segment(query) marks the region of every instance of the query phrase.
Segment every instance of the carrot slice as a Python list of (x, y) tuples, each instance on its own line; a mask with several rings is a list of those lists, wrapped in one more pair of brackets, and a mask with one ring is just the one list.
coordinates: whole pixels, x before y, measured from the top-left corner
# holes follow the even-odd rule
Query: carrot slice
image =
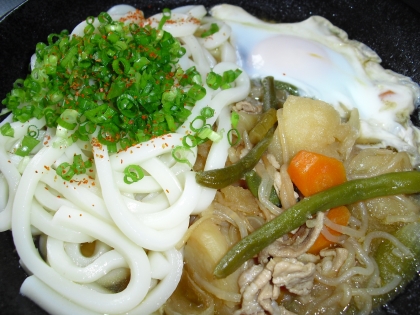
[[(288, 170), (289, 175), (292, 181), (304, 196), (309, 196), (324, 190), (343, 183), (346, 181), (346, 173), (343, 163), (337, 159), (316, 153), (302, 150), (297, 153), (291, 161)], [(329, 210), (327, 217), (333, 222), (345, 226), (348, 224), (351, 214), (347, 207), (341, 206)], [(334, 242), (327, 240), (321, 233), (316, 241), (308, 251), (308, 253), (317, 254), (323, 249), (332, 246)], [(326, 227), (332, 235), (340, 235), (341, 233)]]
[(320, 154), (303, 150), (295, 154), (288, 167), (288, 172), (292, 181), (304, 196), (308, 196), (345, 182), (346, 180), (346, 174), (344, 166), (342, 162), (334, 158)]
[[(351, 214), (347, 207), (343, 206), (330, 209), (326, 215), (331, 221), (337, 224), (344, 226), (348, 225)], [(314, 244), (310, 248), (307, 252), (315, 255), (319, 255), (320, 250), (331, 246), (335, 243), (327, 239), (326, 239), (324, 235), (320, 234)], [(341, 233), (326, 227), (332, 235), (341, 235)]]

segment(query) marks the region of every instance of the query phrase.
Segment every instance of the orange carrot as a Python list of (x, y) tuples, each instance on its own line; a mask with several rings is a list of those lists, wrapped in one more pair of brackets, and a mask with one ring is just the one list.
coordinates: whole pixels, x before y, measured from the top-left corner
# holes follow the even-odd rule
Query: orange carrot
[[(347, 207), (343, 206), (330, 209), (326, 215), (331, 221), (337, 224), (345, 226), (348, 224), (351, 214)], [(315, 255), (319, 255), (320, 250), (332, 246), (334, 242), (327, 240), (324, 235), (320, 234), (315, 242), (307, 252)], [(341, 233), (326, 227), (332, 235), (340, 235)]]
[(288, 166), (288, 173), (292, 181), (304, 196), (309, 196), (342, 183), (346, 182), (346, 172), (343, 163), (337, 159), (316, 153), (302, 150), (295, 155)]
[[(304, 196), (309, 196), (342, 183), (346, 182), (346, 175), (344, 166), (342, 162), (334, 158), (322, 155), (317, 153), (305, 151), (299, 151), (291, 161), (288, 170), (289, 175), (292, 181)], [(347, 207), (341, 206), (329, 210), (327, 217), (333, 222), (345, 226), (347, 225), (351, 214)], [(314, 254), (318, 254), (321, 249), (330, 247), (333, 243), (320, 234), (319, 236), (308, 252)], [(332, 235), (339, 235), (342, 233), (327, 228)]]

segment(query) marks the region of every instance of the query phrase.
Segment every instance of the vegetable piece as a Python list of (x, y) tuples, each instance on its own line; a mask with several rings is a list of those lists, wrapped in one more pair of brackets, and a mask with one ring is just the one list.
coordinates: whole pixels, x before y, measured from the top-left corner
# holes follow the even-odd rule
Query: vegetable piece
[(225, 277), (233, 272), (245, 262), (282, 235), (288, 233), (304, 224), (309, 217), (321, 211), (367, 199), (383, 196), (402, 194), (412, 194), (420, 192), (420, 172), (416, 171), (409, 171), (384, 174), (371, 178), (352, 180), (305, 198), (237, 243), (229, 251), (221, 260), (216, 267), (214, 271), (214, 275), (219, 278)]
[(277, 112), (274, 108), (270, 108), (261, 116), (257, 123), (251, 130), (249, 134), (249, 139), (252, 144), (254, 144), (258, 143), (262, 139), (269, 129), (273, 127), (276, 124), (277, 120)]
[(14, 135), (14, 130), (11, 126), (9, 122), (6, 123), (0, 127), (0, 131), (3, 136), (13, 137)]
[[(378, 248), (374, 256), (378, 266), (383, 286), (392, 281), (395, 276), (403, 277), (399, 285), (400, 289), (402, 287), (410, 281), (418, 270), (420, 265), (420, 222), (414, 222), (406, 225), (394, 233), (394, 236), (411, 251), (414, 257), (409, 257), (395, 253), (397, 247), (388, 240), (385, 240)], [(394, 290), (378, 298), (383, 302), (388, 301), (399, 292)]]
[(23, 157), (28, 156), (33, 149), (40, 143), (40, 141), (32, 137), (25, 135), (23, 139), (20, 147), (16, 149), (15, 154)]
[[(69, 35), (68, 31), (63, 31), (59, 34), (51, 34), (48, 38), (48, 44), (38, 43), (36, 50), (34, 68), (25, 80), (18, 80), (11, 91), (2, 102), (13, 114), (13, 119), (25, 122), (33, 117), (40, 119), (44, 116), (48, 127), (65, 129), (62, 133), (62, 138), (66, 137), (67, 130), (72, 130), (72, 141), (88, 141), (88, 136), (81, 124), (87, 120), (92, 123), (92, 129), (112, 124), (116, 127), (111, 138), (106, 144), (110, 153), (164, 134), (177, 129), (191, 113), (190, 108), (194, 106), (195, 102), (203, 97), (206, 91), (201, 85), (201, 76), (194, 66), (184, 71), (177, 66), (178, 60), (187, 52), (179, 41), (161, 28), (172, 14), (169, 9), (165, 8), (157, 30), (149, 25), (141, 26), (134, 23), (126, 24), (120, 21), (113, 21), (109, 13), (101, 13), (96, 21), (92, 16), (86, 19), (87, 24), (82, 35)], [(65, 140), (61, 139), (61, 147)]]
[[(337, 224), (344, 226), (348, 225), (351, 214), (346, 206), (341, 206), (330, 209), (326, 215), (331, 221)], [(313, 255), (318, 255), (320, 251), (325, 248), (329, 247), (335, 243), (329, 240), (322, 234), (320, 234), (313, 245), (312, 245), (308, 251), (308, 253), (315, 254)], [(326, 227), (332, 235), (341, 235), (341, 233)]]
[(344, 166), (342, 162), (334, 158), (308, 151), (302, 150), (297, 153), (290, 162), (287, 171), (292, 181), (304, 196), (308, 196), (345, 182), (346, 180), (346, 174)]
[(253, 169), (258, 162), (270, 143), (274, 132), (273, 128), (268, 131), (264, 138), (255, 146), (242, 158), (236, 163), (224, 168), (205, 171), (197, 172), (196, 175), (196, 181), (201, 185), (207, 187), (219, 189), (227, 186), (237, 181), (243, 177), (245, 173), (246, 173)]
[[(253, 170), (250, 171), (245, 174), (245, 179), (249, 190), (250, 190), (254, 197), (258, 198), (258, 189), (260, 184), (262, 180), (260, 176)], [(270, 193), (269, 200), (269, 201), (273, 203), (275, 205), (279, 207), (281, 206), (281, 203), (275, 190), (273, 186)]]
[(89, 159), (85, 161), (83, 161), (81, 153), (77, 155), (74, 155), (72, 164), (67, 163), (69, 162), (64, 162), (59, 165), (56, 170), (56, 174), (61, 177), (65, 180), (71, 180), (75, 174), (86, 174), (86, 170), (92, 167), (92, 163)]
[(219, 25), (218, 27), (217, 23), (211, 23), (210, 28), (206, 31), (201, 34), (202, 39), (203, 38), (208, 37), (214, 34), (219, 31)]
[(224, 89), (228, 89), (232, 87), (231, 83), (235, 81), (239, 76), (239, 75), (243, 72), (239, 69), (234, 70), (236, 71), (230, 70), (225, 71), (222, 75), (220, 75), (212, 71), (209, 72), (206, 79), (206, 82), (209, 87), (215, 90), (219, 88)]
[(349, 125), (341, 123), (341, 119), (337, 110), (329, 104), (321, 101), (302, 97), (296, 97), (290, 95), (284, 104), (283, 109), (283, 119), (282, 128), (284, 132), (284, 138), (290, 159), (300, 151), (304, 150), (318, 153), (333, 157), (339, 158), (343, 153), (345, 149), (345, 145), (340, 140), (345, 135), (349, 134)]
[(128, 165), (124, 170), (124, 182), (127, 184), (131, 184), (140, 180), (144, 177), (144, 172), (142, 168), (140, 166), (136, 165), (132, 164), (134, 165)]
[(267, 112), (270, 108), (277, 109), (277, 101), (274, 82), (274, 78), (272, 76), (268, 76), (264, 78), (263, 78), (261, 82), (263, 87), (263, 110)]

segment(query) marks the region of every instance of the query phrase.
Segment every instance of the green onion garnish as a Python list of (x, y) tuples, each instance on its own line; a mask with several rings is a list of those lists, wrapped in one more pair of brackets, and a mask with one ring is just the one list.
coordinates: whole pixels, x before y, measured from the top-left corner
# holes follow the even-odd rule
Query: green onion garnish
[[(58, 134), (60, 138), (53, 143), (54, 147), (67, 146), (76, 140), (88, 141), (90, 136), (98, 127), (101, 131), (101, 143), (107, 145), (110, 153), (164, 134), (175, 131), (187, 118), (196, 102), (205, 96), (206, 91), (202, 86), (202, 77), (194, 66), (184, 71), (178, 65), (178, 61), (186, 52), (179, 41), (170, 34), (162, 29), (163, 25), (171, 16), (171, 11), (165, 8), (158, 30), (148, 25), (142, 27), (133, 23), (128, 25), (118, 21), (113, 21), (110, 15), (104, 12), (98, 15), (99, 25), (95, 27), (95, 17), (87, 17), (83, 36), (70, 36), (68, 31), (49, 35), (46, 43), (37, 43), (35, 52), (36, 60), (34, 69), (26, 78), (17, 80), (11, 91), (2, 102), (13, 115), (14, 121), (26, 122), (33, 117), (38, 119), (45, 118), (47, 127), (59, 129)], [(3, 135), (13, 135), (5, 123), (1, 130)]]
[(212, 108), (208, 106), (207, 106), (203, 108), (202, 108), (200, 112), (201, 116), (202, 116), (207, 119), (213, 117), (214, 115), (215, 110)]
[(191, 148), (197, 146), (198, 142), (196, 137), (192, 135), (187, 135), (183, 137), (182, 142), (183, 146), (187, 148)]
[(233, 111), (231, 115), (231, 124), (233, 128), (236, 128), (239, 122), (240, 117), (238, 113), (234, 111)]
[(29, 126), (28, 127), (28, 131), (27, 135), (33, 138), (37, 138), (39, 135), (39, 130), (36, 125), (31, 125)]
[(219, 31), (219, 27), (218, 27), (217, 23), (212, 23), (210, 26), (209, 30), (206, 31), (201, 34), (201, 37), (204, 38), (212, 35)]
[(188, 159), (187, 158), (188, 154), (193, 154), (193, 152), (190, 148), (183, 146), (176, 146), (172, 151), (172, 156), (177, 162), (189, 164), (188, 165), (192, 168), (192, 166)]
[(128, 165), (124, 170), (124, 182), (127, 184), (131, 184), (140, 180), (144, 177), (144, 172), (142, 168), (137, 165)]
[(214, 142), (217, 142), (221, 140), (222, 139), (222, 135), (220, 133), (216, 132), (210, 128), (208, 127), (204, 127), (197, 133), (197, 137), (201, 138), (202, 139), (207, 139), (207, 138)]
[(80, 153), (79, 155), (75, 155), (73, 158), (73, 163), (71, 164), (67, 163), (69, 162), (64, 162), (59, 165), (56, 170), (56, 174), (63, 178), (65, 180), (71, 180), (75, 174), (86, 174), (86, 170), (92, 167), (92, 163), (89, 159), (85, 161), (83, 161), (82, 156)]
[(23, 157), (26, 156), (28, 156), (33, 149), (34, 148), (40, 143), (40, 141), (30, 136), (26, 135), (25, 135), (23, 139), (20, 147), (16, 149), (15, 154)]
[(161, 30), (166, 21), (170, 19), (171, 15), (171, 10), (167, 8), (164, 8), (163, 10), (162, 17), (159, 23), (158, 28), (160, 30)]
[(0, 131), (3, 136), (14, 137), (14, 130), (11, 126), (9, 122), (7, 122), (0, 127)]
[[(229, 146), (234, 146), (240, 142), (241, 138), (241, 136), (238, 130), (239, 129), (233, 128), (229, 130), (227, 134), (229, 144), (231, 145)], [(236, 135), (236, 141), (234, 142), (232, 142), (233, 135)], [(235, 134), (232, 134), (233, 133)]]

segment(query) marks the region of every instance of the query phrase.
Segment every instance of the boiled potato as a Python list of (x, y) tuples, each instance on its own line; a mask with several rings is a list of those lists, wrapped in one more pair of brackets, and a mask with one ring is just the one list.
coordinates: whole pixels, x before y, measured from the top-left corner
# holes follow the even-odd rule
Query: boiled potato
[(352, 128), (346, 124), (342, 124), (340, 116), (333, 106), (321, 101), (307, 98), (293, 96), (289, 96), (284, 105), (283, 110), (283, 130), (290, 160), (300, 150), (310, 151), (341, 159), (343, 159), (342, 152), (342, 143), (346, 136)]

